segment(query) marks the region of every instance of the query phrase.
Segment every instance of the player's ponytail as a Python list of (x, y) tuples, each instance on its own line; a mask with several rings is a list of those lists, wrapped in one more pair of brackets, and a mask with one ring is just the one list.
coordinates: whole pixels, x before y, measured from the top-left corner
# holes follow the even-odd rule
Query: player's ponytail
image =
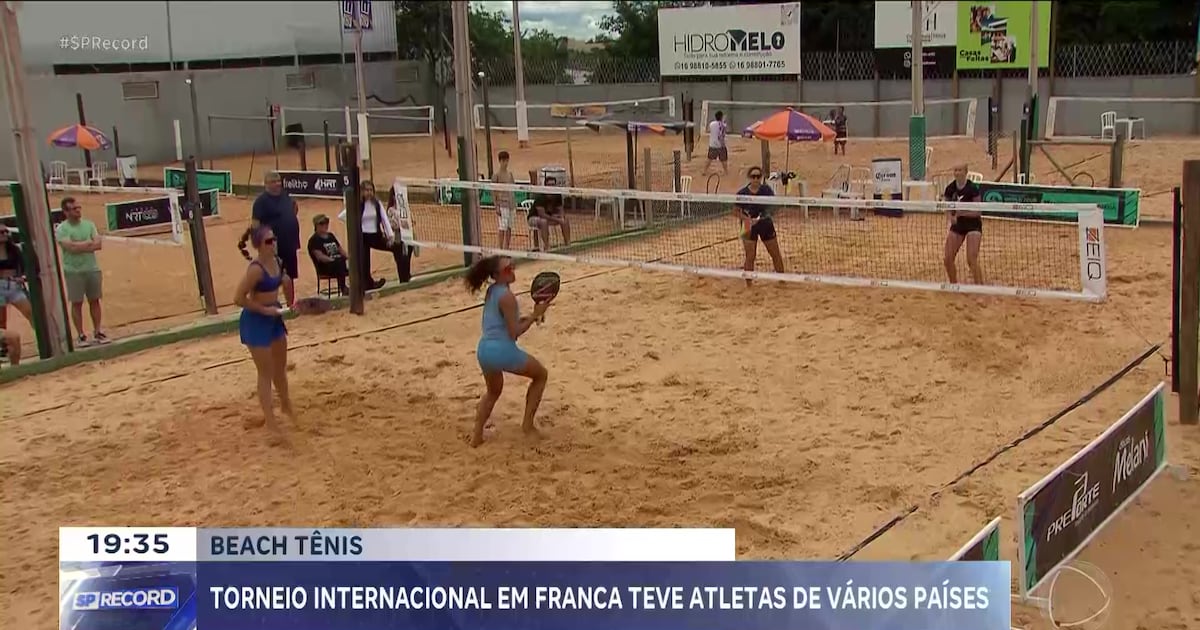
[(501, 256), (490, 256), (486, 257), (482, 257), (469, 268), (464, 279), (464, 284), (470, 293), (475, 293), (479, 291), (487, 280), (494, 277), (499, 267)]
[(252, 257), (247, 248), (247, 243), (251, 238), (254, 231), (254, 227), (250, 227), (245, 230), (237, 244), (237, 246), (244, 258), (248, 261), (252, 260)]

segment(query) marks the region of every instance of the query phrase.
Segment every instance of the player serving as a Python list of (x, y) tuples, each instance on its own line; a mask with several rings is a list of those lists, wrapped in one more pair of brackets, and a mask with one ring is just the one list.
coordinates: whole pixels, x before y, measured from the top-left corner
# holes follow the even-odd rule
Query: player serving
[[(744, 270), (753, 271), (755, 266), (758, 240), (761, 240), (772, 260), (774, 269), (778, 273), (784, 273), (783, 258), (777, 242), (777, 236), (773, 220), (766, 212), (767, 206), (760, 204), (736, 204), (733, 211), (743, 225), (741, 237), (744, 248)], [(754, 166), (747, 170), (748, 183), (735, 193), (740, 196), (775, 196), (770, 186), (763, 182), (763, 172), (760, 167)], [(746, 279), (747, 286), (751, 285), (751, 279)]]
[[(964, 242), (966, 243), (968, 265), (974, 284), (983, 284), (983, 275), (979, 262), (979, 254), (981, 243), (983, 226), (981, 213), (977, 211), (961, 210), (951, 210), (947, 212), (949, 227), (944, 249), (944, 264), (950, 284), (957, 284), (956, 258)], [(954, 168), (955, 179), (946, 188), (943, 196), (944, 200), (954, 202), (979, 202), (981, 195), (978, 186), (967, 179), (968, 168), (965, 163)]]

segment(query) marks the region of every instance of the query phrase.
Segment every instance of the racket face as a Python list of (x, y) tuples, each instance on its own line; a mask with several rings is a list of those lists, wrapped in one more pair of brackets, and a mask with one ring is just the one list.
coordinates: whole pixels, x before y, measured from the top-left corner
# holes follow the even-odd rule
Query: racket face
[(535, 302), (542, 303), (549, 302), (556, 298), (560, 290), (561, 280), (559, 274), (552, 272), (541, 272), (535, 276), (531, 284), (530, 293)]

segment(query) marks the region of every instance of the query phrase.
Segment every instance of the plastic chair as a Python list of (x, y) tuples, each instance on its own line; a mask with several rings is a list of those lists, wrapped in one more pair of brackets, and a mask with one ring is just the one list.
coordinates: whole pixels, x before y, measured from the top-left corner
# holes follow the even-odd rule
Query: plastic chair
[(968, 172), (967, 177), (968, 181), (976, 183), (980, 183), (984, 181), (984, 177), (982, 173), (976, 172)]
[[(693, 178), (689, 175), (684, 175), (680, 177), (679, 191), (673, 191), (673, 192), (686, 194), (690, 194)], [(680, 205), (681, 219), (690, 216), (690, 202), (681, 199)]]
[[(534, 199), (527, 199), (519, 203), (520, 210), (525, 213), (525, 223), (528, 228), (528, 237), (530, 244), (530, 249), (536, 251), (547, 251), (549, 248), (549, 243), (539, 243), (540, 234), (537, 228), (530, 224), (529, 218), (534, 214)], [(548, 229), (548, 233), (552, 237), (552, 233)]]
[(95, 183), (96, 185), (101, 187), (105, 185), (107, 170), (107, 165), (103, 162), (97, 162), (93, 164), (91, 171), (91, 175), (88, 180), (88, 184), (89, 186)]
[(1106, 139), (1111, 132), (1112, 137), (1115, 141), (1116, 129), (1116, 112), (1114, 111), (1103, 112), (1100, 116), (1101, 130), (1100, 139)]
[(48, 179), (48, 183), (52, 184), (65, 185), (66, 183), (67, 169), (67, 163), (63, 161), (52, 161), (50, 164), (50, 173)]

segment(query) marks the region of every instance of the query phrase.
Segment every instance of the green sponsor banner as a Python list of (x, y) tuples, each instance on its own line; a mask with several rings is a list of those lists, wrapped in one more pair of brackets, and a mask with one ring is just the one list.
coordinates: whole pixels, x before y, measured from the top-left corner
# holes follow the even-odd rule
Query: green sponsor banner
[[(958, 4), (957, 45), (957, 69), (987, 69), (1028, 68), (1031, 36), (1031, 2), (1025, 1), (969, 2), (961, 0)], [(1051, 1), (1042, 0), (1037, 3), (1039, 28), (1038, 37), (1038, 66), (1044, 68), (1049, 66)]]
[[(228, 194), (233, 194), (232, 171), (207, 170), (197, 169), (197, 182), (199, 190), (216, 190)], [(165, 167), (164, 172), (164, 187), (185, 190), (186, 174), (185, 169), (170, 167)]]
[[(1031, 204), (1091, 204), (1102, 208), (1105, 225), (1138, 226), (1140, 218), (1139, 205), (1140, 189), (1063, 187), (1014, 184), (998, 182), (981, 182), (979, 186), (983, 202)], [(1037, 213), (1025, 217), (1047, 220), (1075, 221), (1075, 213)], [(1009, 212), (1002, 216), (1013, 217)]]
[[(447, 204), (461, 204), (463, 196), (463, 189), (456, 187), (445, 186), (441, 190), (441, 202)], [(479, 190), (479, 197), (480, 205), (485, 207), (494, 205), (492, 190)], [(514, 193), (515, 200), (518, 205), (524, 201), (533, 198), (534, 194), (518, 191)]]

